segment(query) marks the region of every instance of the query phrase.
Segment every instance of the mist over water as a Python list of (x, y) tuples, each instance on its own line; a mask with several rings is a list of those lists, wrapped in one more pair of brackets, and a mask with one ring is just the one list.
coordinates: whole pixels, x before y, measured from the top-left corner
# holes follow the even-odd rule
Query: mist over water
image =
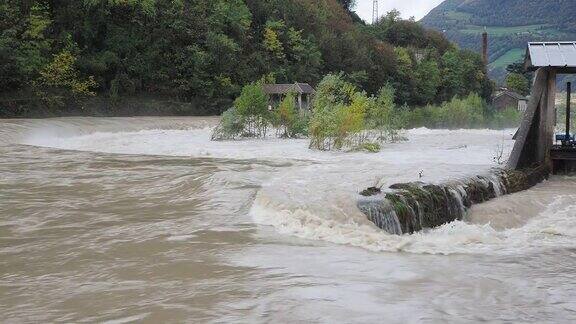
[(469, 130), (452, 131), (419, 129), (407, 131), (408, 142), (387, 145), (380, 154), (309, 151), (306, 140), (247, 140), (236, 142), (209, 142), (210, 129), (217, 120), (212, 118), (68, 118), (64, 119), (0, 121), (0, 319), (1, 323), (64, 322), (343, 322), (358, 323), (386, 319), (389, 323), (506, 321), (519, 322), (569, 322), (576, 319), (576, 178), (557, 176), (529, 191), (504, 197), (474, 207), (466, 220), (414, 235), (392, 236), (375, 227), (356, 207), (357, 192), (367, 187), (409, 181), (436, 182), (490, 172), (499, 147), (511, 150), (513, 131)]

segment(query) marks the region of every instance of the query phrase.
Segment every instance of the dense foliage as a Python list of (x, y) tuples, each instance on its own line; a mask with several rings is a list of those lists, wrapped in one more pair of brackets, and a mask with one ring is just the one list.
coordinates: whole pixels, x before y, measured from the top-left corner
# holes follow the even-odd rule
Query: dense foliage
[[(1, 0), (0, 7), (0, 115), (46, 115), (46, 102), (53, 102), (50, 112), (57, 114), (93, 112), (79, 109), (90, 95), (97, 95), (90, 102), (106, 101), (98, 113), (111, 115), (119, 112), (110, 107), (125, 105), (127, 98), (151, 97), (163, 101), (164, 112), (156, 108), (153, 113), (179, 114), (218, 113), (229, 106), (229, 101), (240, 93), (242, 86), (267, 75), (281, 83), (306, 82), (316, 85), (327, 73), (344, 71), (349, 81), (373, 94), (388, 83), (396, 89), (395, 103), (412, 105), (439, 103), (455, 95), (464, 95), (474, 91), (487, 98), (490, 94), (490, 85), (478, 55), (455, 48), (439, 33), (425, 30), (417, 22), (401, 20), (393, 13), (376, 26), (366, 26), (352, 11), (354, 0), (133, 0), (129, 1), (107, 0)], [(65, 58), (69, 67), (67, 79), (58, 84), (46, 84), (45, 71)], [(132, 114), (151, 112), (134, 110)], [(191, 103), (185, 106), (174, 103)]]

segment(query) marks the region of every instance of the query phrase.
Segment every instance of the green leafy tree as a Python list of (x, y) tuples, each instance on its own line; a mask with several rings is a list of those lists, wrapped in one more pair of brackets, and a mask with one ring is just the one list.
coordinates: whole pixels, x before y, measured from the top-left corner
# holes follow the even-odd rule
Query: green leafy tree
[(411, 101), (411, 95), (415, 86), (414, 82), (415, 80), (413, 64), (412, 58), (408, 49), (403, 47), (396, 47), (395, 49), (397, 65), (397, 75), (396, 79), (394, 83), (394, 87), (400, 100), (404, 100), (403, 104)]
[(363, 133), (366, 128), (366, 115), (370, 106), (374, 104), (374, 99), (368, 97), (364, 92), (358, 91), (354, 85), (344, 80), (344, 74), (339, 74), (335, 75), (328, 75), (320, 82), (313, 104), (313, 114), (310, 123), (310, 148), (321, 150), (357, 149), (362, 147), (365, 143), (367, 138)]
[(220, 123), (214, 130), (211, 136), (211, 140), (213, 141), (232, 140), (242, 136), (246, 128), (245, 121), (244, 117), (239, 115), (236, 109), (234, 107), (227, 110), (222, 114)]
[(462, 94), (464, 91), (464, 78), (463, 80), (464, 69), (457, 50), (453, 49), (448, 51), (442, 56), (441, 61), (442, 70), (441, 74), (442, 76), (440, 92), (440, 98), (443, 102), (449, 100), (455, 96)]
[(264, 30), (264, 46), (266, 50), (273, 54), (276, 59), (283, 60), (285, 57), (284, 47), (280, 39), (280, 34), (285, 27), (284, 21), (269, 21), (266, 26)]
[[(355, 1), (333, 0), (314, 1), (310, 0), (87, 0), (74, 1), (31, 0), (0, 0), (0, 86), (2, 91), (28, 98), (34, 81), (40, 77), (40, 71), (71, 43), (78, 44), (71, 52), (76, 59), (75, 66), (80, 76), (93, 76), (97, 86), (90, 90), (117, 103), (128, 97), (142, 97), (190, 103), (192, 108), (187, 113), (220, 113), (222, 108), (240, 94), (242, 86), (265, 75), (273, 75), (278, 83), (306, 82), (315, 85), (327, 74), (344, 72), (348, 81), (367, 92), (367, 96), (376, 94), (381, 87), (390, 82), (396, 90), (395, 103), (414, 105), (450, 100), (454, 95), (464, 96), (474, 91), (487, 99), (490, 88), (479, 56), (455, 49), (442, 34), (426, 30), (416, 22), (403, 20), (394, 11), (375, 25), (364, 25), (351, 10)], [(450, 84), (451, 77), (442, 78), (437, 93), (433, 95), (433, 62), (443, 75), (453, 70), (456, 84)], [(446, 64), (444, 54), (454, 51), (454, 60), (461, 66)], [(174, 113), (168, 105), (163, 112)], [(421, 53), (427, 53), (422, 64)], [(352, 97), (344, 104), (350, 106)], [(65, 109), (77, 109), (71, 105)]]
[(276, 111), (278, 123), (280, 128), (282, 132), (282, 137), (288, 138), (293, 137), (292, 130), (297, 117), (296, 106), (296, 99), (295, 94), (289, 92), (281, 102), (279, 106)]
[(418, 64), (415, 73), (415, 85), (414, 102), (419, 105), (433, 103), (436, 99), (437, 94), (439, 90), (442, 79), (438, 64), (432, 60), (425, 60)]
[(377, 136), (376, 140), (379, 142), (389, 141), (395, 141), (399, 139), (399, 129), (403, 127), (403, 120), (399, 113), (394, 101), (395, 99), (395, 89), (389, 84), (380, 89), (377, 95), (368, 107), (366, 114), (366, 127), (377, 132)]
[(506, 81), (506, 85), (510, 90), (514, 91), (523, 95), (528, 95), (530, 91), (530, 87), (528, 79), (523, 75), (518, 73), (511, 73), (507, 76)]
[(100, 5), (104, 5), (122, 7), (133, 7), (141, 9), (144, 13), (150, 16), (154, 15), (156, 12), (156, 0), (83, 0), (85, 5), (92, 7)]
[(267, 132), (268, 126), (271, 120), (270, 112), (268, 110), (268, 105), (269, 99), (264, 91), (261, 83), (258, 82), (245, 85), (240, 95), (234, 102), (234, 106), (238, 115), (245, 119), (247, 124), (247, 136), (265, 137)]

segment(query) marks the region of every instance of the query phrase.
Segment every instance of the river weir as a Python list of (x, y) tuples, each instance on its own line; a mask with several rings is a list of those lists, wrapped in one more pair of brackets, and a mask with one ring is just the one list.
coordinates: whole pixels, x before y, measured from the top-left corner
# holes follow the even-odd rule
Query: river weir
[[(512, 149), (514, 130), (406, 130), (408, 141), (385, 145), (380, 153), (311, 152), (306, 140), (269, 139), (211, 143), (210, 134), (217, 121), (213, 118), (68, 118), (0, 121), (0, 323), (77, 322), (127, 323), (134, 322), (252, 322), (362, 323), (387, 319), (392, 323), (421, 322), (572, 322), (576, 320), (576, 178), (568, 176), (553, 176), (529, 189), (511, 194), (515, 179), (522, 185), (534, 177), (504, 177), (493, 157), (502, 146), (506, 154)], [(386, 195), (394, 195), (389, 205), (406, 206), (405, 213), (379, 218), (380, 228), (358, 207), (358, 199), (373, 200), (375, 214), (384, 215), (382, 204)], [(449, 204), (415, 203), (415, 196), (447, 197)], [(427, 219), (422, 215), (435, 208), (447, 210), (439, 220)], [(369, 197), (358, 195), (369, 187), (386, 189)], [(479, 195), (466, 185), (471, 178)], [(478, 205), (476, 201), (498, 196)]]
[(530, 189), (537, 184), (548, 178), (551, 172), (549, 168), (543, 166), (532, 169), (519, 170), (497, 169), (492, 170), (489, 175), (473, 177), (458, 181), (454, 181), (443, 184), (408, 183), (391, 185), (389, 193), (382, 193), (382, 189), (371, 187), (360, 194), (366, 198), (359, 199), (358, 206), (375, 225), (391, 234), (398, 235), (415, 232), (440, 226), (458, 220), (463, 220), (472, 206), (507, 194), (511, 194)]

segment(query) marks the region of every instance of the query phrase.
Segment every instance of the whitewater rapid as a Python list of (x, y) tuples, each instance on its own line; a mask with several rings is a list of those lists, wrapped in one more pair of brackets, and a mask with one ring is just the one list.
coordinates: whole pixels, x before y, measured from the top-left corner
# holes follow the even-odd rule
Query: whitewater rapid
[[(250, 214), (257, 224), (274, 227), (279, 233), (308, 239), (355, 246), (374, 251), (400, 251), (436, 254), (467, 253), (504, 253), (524, 248), (540, 249), (556, 244), (568, 244), (576, 235), (567, 225), (576, 223), (572, 216), (576, 215), (576, 192), (570, 191), (563, 194), (553, 193), (546, 199), (546, 188), (555, 184), (543, 184), (528, 193), (502, 198), (486, 206), (495, 206), (519, 199), (527, 195), (537, 195), (546, 201), (546, 207), (533, 214), (509, 211), (504, 222), (495, 216), (481, 217), (483, 207), (475, 207), (469, 219), (452, 223), (421, 233), (399, 236), (389, 235), (376, 227), (355, 207), (359, 191), (371, 186), (388, 186), (394, 183), (420, 181), (434, 183), (487, 173), (492, 168), (500, 166), (495, 159), (501, 149), (506, 157), (513, 144), (512, 137), (514, 130), (444, 130), (416, 129), (405, 131), (407, 141), (385, 145), (380, 153), (346, 152), (322, 152), (309, 150), (305, 139), (290, 140), (271, 138), (260, 140), (250, 139), (226, 142), (211, 142), (210, 135), (213, 125), (206, 121), (187, 128), (152, 127), (146, 129), (114, 132), (94, 130), (83, 134), (55, 132), (53, 127), (34, 129), (21, 139), (20, 144), (69, 150), (122, 154), (239, 160), (248, 161), (253, 160), (266, 161), (274, 167), (256, 172), (261, 187), (252, 203)], [(558, 181), (572, 185), (573, 179), (567, 178)], [(493, 226), (492, 222), (507, 223), (500, 226)]]

